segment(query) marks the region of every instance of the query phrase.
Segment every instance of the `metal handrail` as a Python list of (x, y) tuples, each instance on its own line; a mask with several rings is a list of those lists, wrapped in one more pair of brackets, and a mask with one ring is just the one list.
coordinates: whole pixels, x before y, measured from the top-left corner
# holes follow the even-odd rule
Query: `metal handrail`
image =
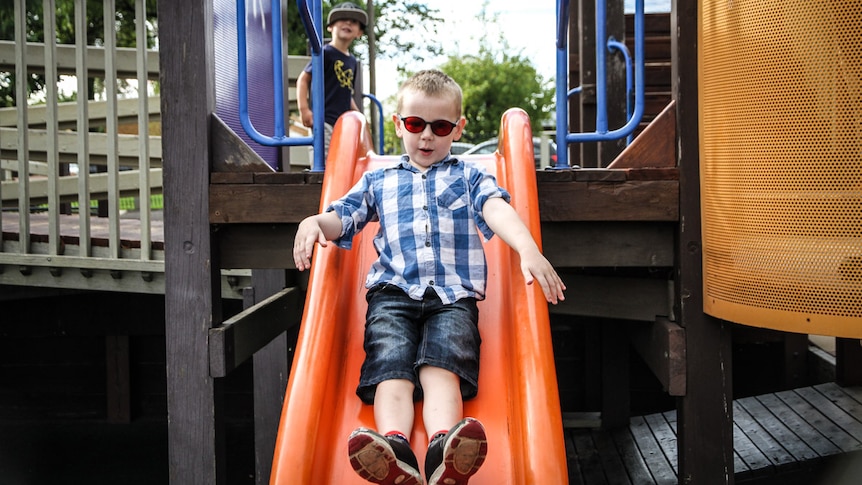
[[(241, 125), (252, 140), (264, 146), (314, 146), (314, 158), (312, 171), (323, 171), (325, 167), (323, 136), (289, 137), (285, 135), (283, 100), (284, 86), (283, 82), (281, 6), (280, 0), (271, 0), (272, 31), (273, 97), (274, 113), (274, 132), (272, 136), (261, 134), (253, 125), (249, 117), (248, 96), (248, 80), (245, 0), (236, 0), (237, 16), (239, 115)], [(323, 114), (324, 100), (322, 42), (322, 2), (318, 0), (310, 7), (310, 0), (297, 0), (301, 19), (311, 42), (312, 87), (313, 133), (324, 133), (324, 118)]]
[(378, 110), (378, 133), (379, 143), (378, 150), (381, 155), (385, 155), (384, 144), (384, 124), (383, 113), (384, 113), (382, 104), (377, 97), (370, 93), (362, 95), (372, 101)]
[(597, 0), (596, 5), (596, 131), (581, 133), (568, 133), (568, 68), (567, 37), (569, 13), (569, 0), (558, 0), (557, 5), (556, 77), (557, 161), (555, 168), (568, 168), (568, 143), (614, 140), (629, 136), (639, 124), (644, 112), (644, 95), (645, 91), (644, 72), (645, 59), (644, 50), (645, 39), (644, 16), (644, 0), (635, 0), (635, 59), (634, 63), (635, 75), (635, 93), (634, 112), (627, 117), (627, 121), (622, 128), (612, 130), (608, 130), (606, 88), (606, 49), (615, 48), (616, 42), (612, 37), (605, 41), (605, 24), (606, 10), (604, 0)]

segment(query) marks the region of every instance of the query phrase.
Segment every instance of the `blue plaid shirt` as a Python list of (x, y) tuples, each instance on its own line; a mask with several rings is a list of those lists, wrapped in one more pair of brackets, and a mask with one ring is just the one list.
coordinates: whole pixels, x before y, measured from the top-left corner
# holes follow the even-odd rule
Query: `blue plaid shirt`
[(480, 166), (466, 163), (450, 156), (422, 172), (411, 165), (405, 154), (397, 165), (367, 172), (345, 196), (331, 204), (325, 211), (335, 211), (342, 221), (342, 235), (333, 242), (341, 248), (351, 249), (353, 237), (370, 222), (380, 221), (380, 228), (373, 241), (379, 257), (372, 265), (365, 283), (367, 289), (381, 283), (395, 284), (416, 300), (421, 300), (427, 288), (432, 288), (446, 304), (465, 297), (485, 298), (487, 270), (482, 238), (488, 240), (494, 235), (482, 216), (482, 207), (489, 198), (500, 197), (509, 202), (510, 194), (497, 185), (496, 179)]

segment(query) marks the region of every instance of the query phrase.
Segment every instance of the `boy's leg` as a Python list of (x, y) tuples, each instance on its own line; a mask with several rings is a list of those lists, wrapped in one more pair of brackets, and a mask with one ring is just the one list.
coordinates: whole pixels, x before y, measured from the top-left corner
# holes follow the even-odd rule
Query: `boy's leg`
[(423, 408), (423, 419), (425, 428), (431, 438), (431, 433), (449, 430), (463, 418), (463, 405), (460, 386), (460, 377), (453, 372), (437, 367), (427, 365), (420, 367), (419, 376), (424, 395)]
[(385, 434), (393, 431), (401, 433), (409, 439), (414, 423), (414, 408), (413, 395), (415, 386), (411, 381), (403, 379), (393, 379), (379, 383), (374, 397), (374, 411), (375, 421), (378, 431)]
[(471, 476), (476, 473), (483, 463), (487, 453), (487, 443), (484, 428), (478, 421), (472, 418), (462, 419), (463, 409), (460, 386), (460, 377), (447, 370), (431, 366), (423, 366), (419, 372), (419, 379), (422, 384), (425, 398), (423, 415), (425, 426), (431, 440), (425, 462), (425, 471), (429, 485), (466, 485)]

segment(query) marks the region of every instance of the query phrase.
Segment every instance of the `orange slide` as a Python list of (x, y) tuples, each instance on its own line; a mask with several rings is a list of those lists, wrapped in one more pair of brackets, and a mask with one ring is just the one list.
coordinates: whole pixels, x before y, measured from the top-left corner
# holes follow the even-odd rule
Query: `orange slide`
[[(376, 256), (372, 244), (377, 224), (367, 226), (355, 239), (352, 251), (334, 247), (316, 248), (302, 323), (283, 408), (270, 481), (271, 485), (322, 484), (367, 484), (351, 468), (347, 453), (347, 437), (358, 426), (374, 428), (373, 407), (362, 404), (355, 392), (364, 355), (362, 344), (366, 308), (364, 282), (368, 268)], [(465, 414), (480, 419), (486, 427), (489, 451), (484, 465), (471, 480), (471, 484), (517, 485), (530, 484), (555, 485), (568, 483), (563, 433), (547, 306), (539, 285), (526, 286), (515, 253), (496, 236), (485, 245), (489, 269), (486, 300), (479, 303), (482, 342), (478, 397), (465, 403)], [(511, 109), (502, 118), (500, 154), (468, 157), (483, 164), (512, 195), (512, 204), (539, 242), (540, 229), (531, 133), (528, 117), (521, 109)], [(358, 114), (347, 113), (335, 126), (321, 199), (321, 208), (343, 195), (366, 170), (395, 162), (397, 158), (374, 155), (366, 135), (365, 120)], [(421, 403), (416, 403), (416, 421), (411, 440), (421, 467), (424, 461), (427, 436), (421, 422)]]

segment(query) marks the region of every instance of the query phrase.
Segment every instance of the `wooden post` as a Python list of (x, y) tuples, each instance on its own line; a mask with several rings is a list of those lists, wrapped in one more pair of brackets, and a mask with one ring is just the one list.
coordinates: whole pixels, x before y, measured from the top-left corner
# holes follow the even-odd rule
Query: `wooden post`
[(732, 366), (730, 325), (703, 313), (703, 286), (699, 175), (698, 24), (698, 2), (672, 1), (672, 20), (673, 96), (677, 104), (678, 161), (680, 177), (680, 213), (675, 310), (680, 324), (685, 328), (687, 363), (686, 395), (678, 400), (678, 481), (682, 484), (734, 484), (732, 396)]
[(212, 245), (208, 215), (208, 192), (211, 152), (209, 124), (215, 106), (213, 26), (213, 4), (207, 0), (159, 0), (158, 7), (159, 14), (161, 103), (164, 178), (166, 336), (169, 475), (171, 485), (216, 485), (225, 483), (222, 427), (217, 419), (220, 402), (220, 384), (209, 374), (208, 337), (210, 328), (221, 321), (218, 250)]
[[(254, 354), (253, 361), (255, 441), (255, 456), (256, 484), (264, 485), (269, 483), (279, 423), (289, 370), (289, 353), (287, 333), (283, 332), (266, 346)], [(261, 301), (285, 288), (286, 280), (284, 270), (252, 270), (253, 304)]]

